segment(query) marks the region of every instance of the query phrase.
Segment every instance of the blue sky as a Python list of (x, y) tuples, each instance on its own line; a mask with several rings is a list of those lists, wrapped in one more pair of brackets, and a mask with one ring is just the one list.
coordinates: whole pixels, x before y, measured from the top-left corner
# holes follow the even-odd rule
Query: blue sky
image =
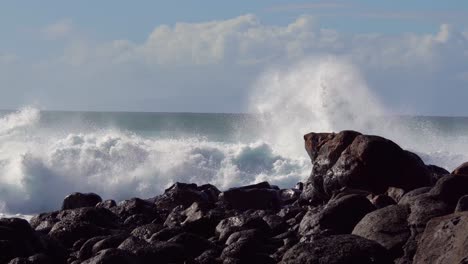
[(468, 66), (468, 1), (297, 1), (122, 1), (65, 1), (46, 0), (42, 1), (0, 1), (0, 88), (3, 94), (0, 104), (0, 108), (14, 108), (34, 104), (46, 109), (83, 110), (235, 112), (247, 111), (250, 88), (261, 73), (275, 65), (291, 65), (308, 57), (323, 54), (337, 56), (356, 65), (373, 90), (386, 106), (399, 113), (449, 115), (468, 115), (468, 107), (463, 107), (461, 98), (467, 98)]

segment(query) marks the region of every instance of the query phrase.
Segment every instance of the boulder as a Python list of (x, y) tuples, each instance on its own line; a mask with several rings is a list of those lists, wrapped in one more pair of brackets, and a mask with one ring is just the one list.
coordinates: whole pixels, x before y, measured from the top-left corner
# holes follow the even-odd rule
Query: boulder
[(452, 173), (454, 175), (468, 175), (468, 162), (466, 162), (462, 164), (455, 169)]
[(333, 234), (347, 234), (351, 233), (356, 224), (367, 214), (376, 209), (365, 196), (357, 194), (350, 194), (330, 200), (328, 204), (322, 209), (316, 208), (307, 212), (300, 223), (299, 229), (299, 233), (304, 236), (308, 235)]
[(455, 205), (460, 197), (468, 194), (468, 175), (447, 175), (438, 180), (436, 184), (432, 188), (429, 193), (448, 203), (449, 204)]
[(459, 201), (458, 199), (457, 205), (455, 211), (456, 212), (468, 211), (468, 195), (463, 195), (465, 196), (460, 197)]
[(440, 217), (434, 218), (428, 222), (425, 230), (420, 240), (414, 259), (414, 264), (431, 263), (437, 264), (438, 263), (464, 263), (468, 257), (468, 212), (460, 212)]
[(215, 248), (215, 245), (206, 239), (199, 236), (195, 234), (185, 232), (175, 236), (167, 241), (178, 244), (183, 246), (186, 255), (190, 258), (195, 258), (206, 250)]
[(279, 196), (278, 190), (269, 185), (267, 182), (264, 182), (256, 184), (242, 187), (232, 188), (220, 194), (219, 198), (222, 202), (226, 204), (228, 208), (239, 210), (260, 209), (269, 209), (276, 210), (280, 208), (281, 202)]
[(101, 202), (102, 202), (102, 198), (98, 195), (94, 193), (81, 193), (77, 192), (69, 195), (64, 199), (62, 205), (61, 210), (72, 209), (74, 209), (84, 207), (93, 207), (97, 204)]
[(409, 210), (408, 206), (396, 205), (391, 205), (372, 212), (363, 217), (362, 219), (355, 227), (352, 234), (360, 236), (377, 242), (389, 251), (393, 258), (396, 258), (403, 255), (403, 246), (410, 236), (410, 229), (407, 220), (409, 214)]
[(382, 194), (390, 187), (397, 187), (407, 191), (420, 187), (429, 186), (431, 182), (430, 172), (421, 159), (413, 153), (404, 150), (390, 140), (377, 136), (365, 135), (352, 131), (343, 131), (337, 134), (331, 133), (310, 133), (304, 136), (306, 149), (312, 160), (313, 166), (312, 174), (306, 184), (305, 189), (301, 196), (301, 201), (314, 204), (326, 202), (334, 193), (345, 187), (366, 190), (375, 194)]
[(218, 190), (206, 185), (199, 187), (195, 184), (189, 184), (177, 182), (167, 189), (165, 191), (163, 195), (154, 198), (156, 206), (160, 209), (166, 210), (170, 212), (174, 208), (178, 206), (182, 206), (183, 208), (187, 208), (195, 202), (209, 202), (214, 199), (214, 193)]
[(27, 257), (44, 250), (41, 240), (27, 221), (19, 218), (0, 218), (0, 263), (8, 263), (12, 259), (16, 257)]
[(51, 230), (48, 235), (52, 238), (60, 242), (65, 246), (69, 248), (72, 247), (75, 242), (81, 239), (88, 239), (97, 236), (104, 235), (108, 235), (109, 231), (105, 229), (88, 222), (77, 221), (67, 220), (57, 222)]
[(294, 246), (285, 253), (280, 263), (285, 264), (319, 264), (323, 263), (332, 264), (355, 264), (353, 263), (366, 264), (377, 263), (382, 264), (393, 263), (386, 249), (377, 243), (373, 241), (354, 235), (335, 235), (320, 239), (312, 243), (300, 243)]
[(116, 206), (109, 209), (111, 211), (119, 217), (124, 222), (127, 218), (137, 214), (144, 215), (151, 219), (156, 219), (159, 215), (158, 210), (154, 204), (148, 201), (137, 198), (133, 198), (131, 199), (122, 201)]

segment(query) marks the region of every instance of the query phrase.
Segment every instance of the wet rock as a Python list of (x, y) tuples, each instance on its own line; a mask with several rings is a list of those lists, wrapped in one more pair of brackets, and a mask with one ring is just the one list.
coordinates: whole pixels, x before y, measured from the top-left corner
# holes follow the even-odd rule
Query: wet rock
[(419, 245), (414, 258), (414, 264), (427, 263), (462, 263), (462, 261), (468, 257), (468, 212), (460, 212), (457, 213), (435, 218), (429, 221), (423, 234), (419, 242)]
[(406, 191), (421, 187), (430, 185), (430, 172), (419, 157), (413, 153), (404, 150), (392, 141), (378, 136), (362, 135), (353, 131), (343, 131), (337, 134), (329, 133), (311, 133), (304, 136), (306, 148), (313, 162), (313, 171), (301, 196), (302, 200), (313, 204), (325, 202), (333, 193), (344, 187), (366, 190), (376, 194), (384, 193), (390, 187), (397, 187)]
[(337, 264), (350, 264), (355, 263), (366, 264), (371, 263), (388, 264), (393, 263), (387, 251), (382, 246), (375, 242), (355, 235), (336, 235), (317, 240), (315, 243), (300, 243), (294, 246), (285, 253), (281, 262), (279, 263), (288, 264), (314, 264), (318, 263)]
[(403, 246), (410, 236), (410, 229), (407, 220), (409, 214), (409, 210), (408, 206), (396, 205), (391, 205), (372, 212), (366, 215), (355, 227), (352, 234), (360, 236), (377, 242), (389, 251), (393, 258), (396, 258), (403, 255)]
[(102, 198), (98, 195), (94, 193), (80, 193), (76, 192), (67, 196), (63, 201), (62, 205), (61, 210), (74, 209), (84, 207), (93, 207), (97, 204), (101, 202), (102, 202)]
[(272, 188), (267, 182), (263, 182), (258, 184), (240, 187), (236, 188), (232, 188), (222, 193), (219, 198), (222, 201), (230, 208), (239, 210), (260, 209), (267, 209), (276, 210), (280, 208), (280, 200), (278, 190)]

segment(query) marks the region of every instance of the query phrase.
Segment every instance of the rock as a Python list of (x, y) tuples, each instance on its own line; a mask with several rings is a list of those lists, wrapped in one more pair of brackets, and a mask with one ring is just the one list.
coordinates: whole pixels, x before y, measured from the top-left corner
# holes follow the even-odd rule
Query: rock
[(316, 264), (320, 263), (335, 264), (351, 264), (355, 263), (364, 264), (377, 263), (382, 264), (393, 263), (387, 251), (382, 246), (375, 242), (355, 235), (336, 235), (320, 239), (313, 243), (300, 243), (294, 246), (285, 253), (281, 262), (279, 263), (288, 264)]
[(456, 212), (468, 211), (468, 195), (463, 195), (465, 196), (460, 197), (459, 201), (458, 199), (457, 205), (455, 211)]
[(83, 245), (82, 245), (78, 253), (78, 259), (81, 260), (85, 260), (91, 257), (93, 254), (92, 250), (94, 245), (98, 242), (106, 238), (108, 238), (108, 236), (99, 236), (88, 239)]
[(435, 217), (442, 216), (450, 213), (454, 211), (454, 206), (451, 206), (445, 202), (439, 199), (435, 196), (429, 193), (419, 195), (415, 201), (410, 204), (410, 214), (408, 218), (408, 224), (413, 227), (420, 228), (418, 229), (424, 230), (427, 222), (431, 219)]
[(171, 228), (164, 228), (161, 230), (155, 233), (150, 237), (149, 242), (157, 242), (166, 241), (170, 239), (183, 231), (184, 230), (180, 227), (175, 227)]
[(257, 184), (235, 188), (232, 188), (222, 193), (219, 198), (222, 201), (230, 208), (238, 210), (259, 209), (267, 209), (276, 210), (280, 208), (280, 200), (279, 196), (278, 191), (270, 186), (267, 182)]
[(199, 234), (205, 237), (209, 237), (215, 235), (215, 229), (218, 224), (222, 219), (226, 217), (226, 211), (219, 208), (213, 208), (212, 204), (208, 203), (201, 203), (195, 202), (188, 208), (182, 214), (186, 217), (180, 225), (187, 231), (192, 233)]
[(421, 188), (415, 189), (403, 195), (399, 201), (398, 204), (403, 205), (410, 205), (415, 202), (414, 201), (418, 199), (418, 197), (430, 191), (431, 189), (431, 187), (423, 187)]
[(389, 251), (393, 258), (396, 258), (403, 255), (403, 246), (410, 236), (410, 229), (407, 220), (409, 213), (409, 209), (407, 206), (397, 205), (391, 205), (386, 207), (385, 207), (367, 214), (355, 227), (352, 233), (373, 241), (377, 242)]
[(120, 234), (109, 236), (95, 243), (92, 247), (92, 253), (95, 254), (100, 251), (106, 249), (113, 248), (117, 248), (123, 241), (129, 237), (129, 235), (124, 233), (123, 233), (121, 234)]
[(187, 208), (195, 202), (205, 203), (210, 202), (210, 198), (214, 199), (210, 193), (212, 191), (217, 192), (211, 188), (211, 189), (205, 186), (203, 187), (199, 187), (195, 184), (187, 184), (178, 182), (165, 190), (164, 194), (160, 196), (155, 198), (155, 203), (158, 208), (162, 208), (170, 212), (177, 206), (182, 206), (183, 208)]
[(406, 192), (402, 189), (401, 188), (389, 187), (386, 193), (388, 196), (398, 203), (405, 193)]
[(439, 179), (446, 175), (451, 174), (446, 169), (439, 167), (435, 165), (427, 165), (427, 169), (428, 168), (431, 175), (431, 183), (432, 185), (436, 183)]
[(194, 259), (196, 264), (211, 264), (222, 263), (216, 258), (218, 258), (220, 254), (219, 250), (213, 249), (209, 249), (201, 254), (196, 258)]
[(131, 235), (141, 239), (148, 240), (150, 239), (152, 235), (158, 232), (164, 228), (163, 226), (159, 224), (151, 223), (152, 224), (148, 224), (137, 227), (136, 228), (132, 230)]
[(75, 221), (67, 220), (56, 223), (49, 233), (49, 237), (57, 240), (61, 242), (64, 246), (69, 247), (73, 246), (74, 243), (80, 239), (88, 239), (97, 236), (104, 235), (108, 235), (109, 233), (108, 231), (95, 225), (88, 222)]
[(462, 164), (455, 169), (452, 173), (454, 175), (468, 175), (468, 162), (466, 162)]
[(267, 223), (267, 224), (270, 228), (272, 232), (272, 235), (276, 235), (285, 232), (288, 226), (287, 225), (285, 220), (281, 217), (277, 215), (266, 215), (261, 218)]
[(12, 259), (16, 257), (26, 257), (41, 252), (44, 248), (40, 239), (27, 221), (19, 218), (0, 218), (0, 263), (8, 263)]
[(396, 204), (396, 201), (387, 195), (383, 194), (379, 195), (378, 195), (373, 198), (372, 199), (372, 203), (377, 209), (383, 208), (387, 206), (394, 205)]
[(328, 204), (321, 210), (309, 210), (301, 221), (299, 228), (299, 233), (304, 236), (307, 235), (314, 235), (326, 233), (327, 234), (347, 234), (351, 233), (356, 224), (367, 214), (376, 209), (365, 196), (357, 194), (352, 194), (330, 200)]
[(194, 258), (196, 257), (205, 251), (209, 249), (213, 249), (215, 247), (214, 244), (207, 240), (197, 235), (189, 233), (181, 233), (168, 240), (168, 242), (176, 243), (177, 244), (182, 245), (185, 251), (184, 253), (190, 258)]
[(80, 193), (76, 192), (67, 196), (63, 201), (62, 205), (61, 210), (74, 209), (84, 207), (93, 207), (97, 204), (101, 202), (102, 202), (102, 198), (98, 195), (94, 193)]
[(414, 264), (427, 263), (462, 263), (462, 261), (468, 257), (468, 212), (461, 212), (435, 218), (429, 221), (423, 234), (419, 242), (419, 245), (414, 258)]
[(134, 255), (126, 251), (112, 248), (113, 249), (107, 249), (99, 251), (96, 255), (89, 259), (83, 262), (80, 263), (85, 264), (135, 264), (139, 263)]
[(118, 205), (116, 204), (115, 200), (106, 200), (101, 202), (100, 202), (94, 207), (100, 208), (104, 208), (109, 209)]
[(53, 260), (46, 255), (41, 253), (40, 254), (36, 254), (31, 256), (27, 258), (17, 258), (13, 259), (8, 263), (11, 264), (46, 264), (53, 263)]
[(431, 194), (448, 203), (455, 205), (460, 197), (468, 194), (468, 175), (448, 175), (438, 180), (434, 187), (430, 190), (430, 194)]
[(159, 242), (149, 243), (143, 240), (134, 237), (130, 237), (121, 243), (118, 248), (124, 250), (131, 252), (137, 257), (139, 263), (176, 263), (185, 261), (187, 257), (184, 247), (178, 244), (170, 242)]
[(139, 214), (144, 215), (151, 219), (156, 219), (159, 215), (158, 211), (156, 207), (153, 203), (137, 198), (132, 198), (132, 199), (121, 201), (117, 206), (110, 208), (110, 212), (111, 211), (124, 221), (130, 216)]
[(291, 204), (298, 200), (302, 192), (301, 190), (292, 188), (294, 189), (282, 189), (279, 191), (279, 195), (282, 205)]
[(107, 209), (103, 208), (87, 207), (80, 208), (61, 211), (57, 216), (57, 219), (61, 221), (87, 222), (94, 224), (99, 227), (110, 228), (118, 226), (118, 221), (117, 216)]
[(235, 232), (250, 229), (258, 229), (259, 232), (270, 233), (271, 229), (265, 221), (259, 217), (251, 217), (244, 215), (240, 215), (238, 216), (230, 217), (222, 220), (216, 227), (216, 233), (219, 237), (219, 241), (223, 242), (227, 240), (230, 235)]
[(313, 167), (312, 173), (301, 196), (301, 200), (314, 204), (321, 203), (328, 200), (333, 193), (344, 187), (366, 190), (376, 194), (384, 193), (390, 187), (397, 187), (406, 191), (421, 187), (430, 185), (430, 172), (419, 157), (413, 153), (404, 150), (392, 141), (378, 136), (362, 135), (353, 131), (343, 131), (337, 134), (331, 133), (311, 133), (304, 136), (306, 149), (312, 159)]

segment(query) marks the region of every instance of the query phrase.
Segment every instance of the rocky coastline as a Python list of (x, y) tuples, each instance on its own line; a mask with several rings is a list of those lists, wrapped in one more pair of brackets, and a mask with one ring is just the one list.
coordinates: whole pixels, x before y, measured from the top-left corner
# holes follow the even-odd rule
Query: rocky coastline
[(307, 181), (289, 189), (281, 189), (266, 182), (229, 189), (222, 192), (215, 186), (208, 184), (175, 183), (162, 194), (150, 199), (133, 198), (125, 201), (103, 200), (98, 194), (73, 193), (66, 197), (60, 210), (42, 213), (33, 217), (29, 222), (19, 218), (0, 218), (0, 263), (20, 264), (27, 263), (84, 263), (88, 264), (179, 263), (207, 264), (212, 263), (306, 263), (314, 264), (379, 263), (417, 264), (426, 263), (468, 263), (468, 163), (462, 164), (451, 173), (435, 165), (426, 164), (414, 153), (404, 150), (395, 143), (382, 137), (362, 134), (355, 131), (342, 131), (338, 133), (310, 133), (304, 136), (305, 148), (311, 159), (312, 171)]

